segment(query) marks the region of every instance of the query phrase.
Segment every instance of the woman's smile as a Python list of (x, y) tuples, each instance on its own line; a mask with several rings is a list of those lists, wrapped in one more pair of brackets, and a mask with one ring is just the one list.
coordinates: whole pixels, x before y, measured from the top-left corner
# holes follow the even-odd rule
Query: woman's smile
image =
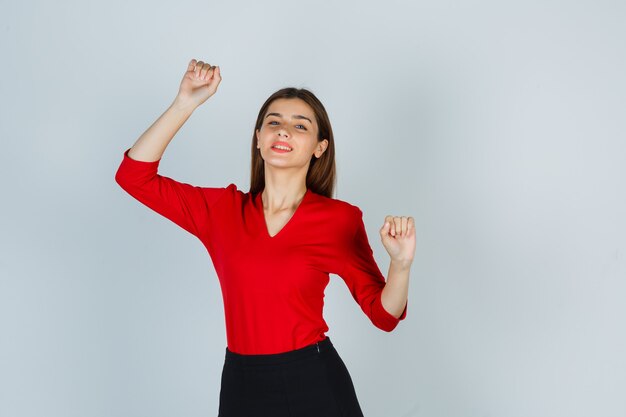
[(291, 152), (291, 150), (285, 149), (281, 147), (272, 147), (272, 150), (278, 153), (287, 153)]
[(275, 141), (271, 147), (273, 150), (279, 153), (291, 152), (292, 148), (292, 147), (285, 142), (281, 141)]

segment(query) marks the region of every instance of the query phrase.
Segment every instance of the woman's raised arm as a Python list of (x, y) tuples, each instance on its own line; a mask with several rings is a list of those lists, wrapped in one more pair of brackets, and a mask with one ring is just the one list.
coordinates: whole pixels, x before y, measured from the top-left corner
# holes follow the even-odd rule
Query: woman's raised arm
[(129, 151), (128, 155), (137, 161), (151, 162), (159, 160), (174, 136), (191, 115), (193, 111), (215, 93), (222, 78), (218, 67), (193, 59), (189, 63), (180, 85), (178, 94), (168, 109), (142, 134)]
[(179, 93), (172, 104), (135, 143), (132, 148), (127, 149), (124, 153), (123, 159), (115, 175), (116, 182), (126, 191), (140, 202), (174, 222), (191, 233), (199, 237), (206, 232), (210, 207), (226, 192), (226, 187), (201, 187), (181, 182), (159, 174), (158, 168), (162, 155), (173, 137), (195, 109), (214, 94), (221, 79), (218, 68), (192, 60), (182, 81)]

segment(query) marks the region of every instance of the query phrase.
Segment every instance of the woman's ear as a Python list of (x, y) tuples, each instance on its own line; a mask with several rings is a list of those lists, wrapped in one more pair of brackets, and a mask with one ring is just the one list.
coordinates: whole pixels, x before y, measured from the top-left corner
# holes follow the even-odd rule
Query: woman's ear
[(318, 143), (318, 148), (316, 152), (316, 157), (319, 158), (320, 158), (325, 151), (329, 143), (327, 139), (324, 139)]

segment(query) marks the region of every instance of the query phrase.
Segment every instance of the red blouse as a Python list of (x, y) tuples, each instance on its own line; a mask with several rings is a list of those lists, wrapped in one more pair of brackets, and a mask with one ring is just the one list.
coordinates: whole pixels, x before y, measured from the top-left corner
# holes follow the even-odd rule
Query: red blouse
[(232, 352), (243, 354), (263, 354), (280, 353), (300, 348), (324, 339), (329, 329), (323, 317), (324, 291), (332, 272), (344, 280), (355, 300), (376, 327), (388, 332), (393, 330), (406, 315), (407, 305), (399, 319), (383, 309), (381, 295), (385, 280), (374, 259), (359, 208), (343, 201), (322, 196), (308, 189), (292, 217), (275, 236), (270, 237), (265, 221), (261, 193), (252, 194), (239, 190), (233, 182), (226, 187), (202, 187), (180, 182), (157, 173), (160, 160), (152, 162), (134, 160), (128, 156), (128, 148), (115, 175), (116, 182), (135, 199), (178, 225), (200, 239), (210, 255), (220, 283), (224, 305), (227, 345)]

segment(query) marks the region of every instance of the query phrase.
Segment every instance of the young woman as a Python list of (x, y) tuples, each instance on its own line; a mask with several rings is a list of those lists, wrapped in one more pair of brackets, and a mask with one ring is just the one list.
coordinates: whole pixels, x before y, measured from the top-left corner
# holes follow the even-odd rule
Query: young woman
[(406, 315), (409, 273), (415, 250), (414, 219), (406, 216), (386, 216), (380, 231), (382, 241), (391, 258), (387, 281), (375, 263), (359, 207), (332, 198), (335, 182), (334, 139), (328, 116), (321, 102), (307, 89), (284, 88), (271, 95), (260, 109), (252, 139), (251, 184), (249, 192), (242, 192), (233, 182), (225, 187), (203, 187), (186, 184), (158, 174), (158, 164), (169, 142), (195, 109), (215, 93), (222, 78), (220, 68), (191, 59), (174, 102), (124, 155), (115, 177), (118, 184), (140, 202), (199, 238), (209, 253), (219, 278), (224, 304), (227, 340), (219, 400), (219, 417), (281, 416), (316, 417), (363, 416), (349, 372), (326, 333), (328, 328), (322, 315), (324, 290), (329, 281), (329, 273), (337, 274), (344, 280), (354, 298), (374, 325), (390, 333)]

